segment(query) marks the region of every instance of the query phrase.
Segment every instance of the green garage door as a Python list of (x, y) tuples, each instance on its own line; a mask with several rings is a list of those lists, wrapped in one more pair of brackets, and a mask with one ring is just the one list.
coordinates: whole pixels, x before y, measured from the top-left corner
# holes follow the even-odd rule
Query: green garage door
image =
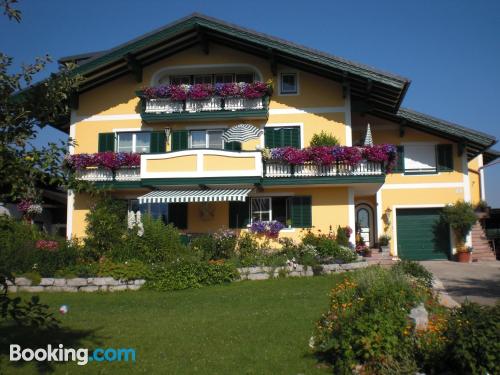
[(447, 259), (450, 252), (450, 239), (449, 226), (441, 222), (440, 215), (441, 209), (431, 208), (427, 209), (396, 209), (397, 231), (397, 242), (398, 254), (401, 259), (420, 260)]

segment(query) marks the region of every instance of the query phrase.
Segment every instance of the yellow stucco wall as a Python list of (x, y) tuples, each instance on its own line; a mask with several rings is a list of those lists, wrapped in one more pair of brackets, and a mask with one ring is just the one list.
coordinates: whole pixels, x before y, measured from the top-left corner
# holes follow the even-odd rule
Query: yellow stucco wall
[(471, 202), (476, 205), (481, 199), (481, 188), (480, 171), (479, 169), (480, 165), (479, 160), (479, 156), (468, 162), (469, 181), (471, 194)]
[(231, 171), (248, 170), (255, 170), (255, 157), (234, 157), (218, 155), (204, 155), (204, 171), (222, 171), (227, 170)]
[[(139, 100), (134, 92), (150, 84), (153, 75), (165, 67), (192, 65), (237, 64), (250, 64), (259, 71), (263, 80), (272, 79), (275, 83), (275, 89), (269, 105), (271, 112), (267, 120), (244, 120), (258, 127), (275, 124), (304, 124), (304, 145), (308, 145), (312, 135), (323, 130), (335, 135), (343, 144), (346, 140), (345, 113), (337, 111), (345, 105), (341, 85), (325, 78), (297, 70), (299, 82), (299, 95), (285, 96), (279, 95), (277, 81), (278, 77), (273, 77), (267, 60), (215, 44), (211, 48), (210, 54), (206, 56), (197, 46), (143, 68), (143, 83), (136, 83), (132, 76), (126, 75), (103, 85), (81, 94), (79, 98), (79, 108), (74, 114), (75, 123), (76, 153), (97, 152), (98, 132), (111, 132), (121, 129), (145, 129), (161, 130), (168, 126), (173, 130), (189, 128), (213, 128), (218, 126), (225, 128), (241, 123), (241, 120), (177, 122), (173, 121), (151, 124), (142, 124), (140, 119), (112, 120), (105, 116), (114, 115), (136, 115), (140, 113)], [(330, 113), (313, 114), (302, 108), (335, 107), (335, 111)], [(246, 142), (241, 146), (245, 150), (255, 150), (261, 139)], [(297, 114), (272, 114), (273, 109), (283, 110), (290, 109), (302, 109)], [(278, 71), (291, 71), (287, 67), (279, 66)], [(92, 121), (81, 121), (87, 119), (93, 116)]]
[(185, 155), (187, 156), (182, 156), (165, 159), (151, 159), (146, 162), (146, 172), (162, 172), (166, 171), (171, 172), (195, 172), (197, 169), (197, 159), (196, 155)]

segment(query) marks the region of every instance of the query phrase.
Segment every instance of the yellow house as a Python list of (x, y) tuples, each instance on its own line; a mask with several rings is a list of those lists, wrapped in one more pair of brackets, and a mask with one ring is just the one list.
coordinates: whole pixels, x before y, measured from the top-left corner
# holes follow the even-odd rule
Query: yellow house
[[(439, 209), (460, 199), (475, 203), (484, 198), (484, 179), (482, 169), (485, 154), (490, 162), (498, 155), (488, 150), (497, 141), (492, 136), (400, 107), (411, 81), (407, 79), (201, 15), (195, 14), (109, 50), (64, 58), (60, 61), (77, 63), (76, 71), (84, 77), (67, 126), (63, 128), (77, 144), (69, 150), (73, 156), (103, 152), (140, 154), (134, 160), (107, 168), (95, 161), (76, 171), (79, 177), (111, 191), (114, 197), (127, 200), (130, 210), (148, 212), (191, 234), (213, 232), (224, 226), (244, 231), (255, 221), (278, 221), (284, 225), (279, 235), (300, 238), (302, 228), (313, 227), (324, 232), (347, 226), (355, 229), (350, 238), (354, 242), (356, 232), (374, 247), (383, 233), (389, 235), (392, 255), (404, 258), (417, 259), (447, 258), (454, 250), (448, 228), (438, 227)], [(298, 150), (308, 148), (313, 137), (321, 133), (334, 136), (346, 152), (364, 153), (362, 146), (370, 143), (369, 125), (373, 144), (391, 144), (397, 146), (397, 163), (391, 171), (386, 162), (364, 157), (354, 162), (339, 158), (324, 164), (305, 160), (293, 161), (279, 156), (277, 150), (290, 146)], [(85, 216), (92, 208), (92, 197), (69, 191), (67, 237), (85, 236)], [(270, 158), (267, 149), (276, 149)], [(264, 83), (272, 81), (272, 91)]]

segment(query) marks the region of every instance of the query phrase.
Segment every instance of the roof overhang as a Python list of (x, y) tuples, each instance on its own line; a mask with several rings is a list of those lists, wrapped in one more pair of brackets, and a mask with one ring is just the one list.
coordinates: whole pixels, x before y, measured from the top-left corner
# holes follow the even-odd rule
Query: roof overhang
[(484, 152), (497, 142), (496, 138), (488, 134), (453, 123), (406, 108), (399, 108), (397, 113), (389, 113), (374, 109), (369, 112), (378, 117), (384, 118), (399, 124), (403, 133), (405, 127), (411, 128), (451, 140), (459, 144), (459, 152), (466, 151), (469, 160)]
[(267, 59), (275, 75), (277, 64), (284, 64), (317, 74), (341, 83), (345, 88), (350, 90), (353, 97), (363, 99), (375, 107), (390, 112), (396, 112), (410, 84), (410, 80), (366, 66), (264, 34), (199, 14), (194, 14), (109, 50), (63, 58), (61, 62), (73, 61), (80, 64), (74, 72), (83, 75), (85, 79), (80, 90), (85, 91), (123, 75), (132, 73), (137, 74), (141, 68), (198, 44), (208, 54), (210, 43), (217, 43)]

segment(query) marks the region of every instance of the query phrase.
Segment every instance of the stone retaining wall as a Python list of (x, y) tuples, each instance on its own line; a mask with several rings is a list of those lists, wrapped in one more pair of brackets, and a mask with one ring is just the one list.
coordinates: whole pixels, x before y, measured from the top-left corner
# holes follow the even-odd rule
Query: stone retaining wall
[[(114, 291), (137, 290), (143, 286), (146, 280), (117, 280), (111, 277), (71, 278), (73, 279), (55, 278), (42, 278), (38, 285), (34, 285), (30, 279), (22, 277), (17, 277), (14, 284), (8, 281), (8, 292), (28, 292), (32, 293), (45, 292), (79, 292)], [(313, 276), (314, 272), (312, 267), (306, 267), (298, 264), (294, 266), (276, 267), (267, 267), (263, 266), (240, 268), (238, 269), (241, 280), (263, 280), (275, 277), (284, 276)], [(344, 264), (329, 264), (321, 265), (320, 273), (329, 274), (348, 271), (366, 267), (369, 265), (366, 261)]]
[(71, 278), (73, 279), (55, 278), (42, 278), (40, 283), (35, 286), (29, 278), (20, 277), (15, 279), (15, 285), (8, 281), (8, 292), (29, 292), (33, 293), (44, 292), (81, 292), (112, 291), (139, 290), (146, 280), (117, 280), (111, 277)]
[[(312, 267), (307, 267), (297, 264), (296, 266), (274, 267), (265, 267), (263, 266), (240, 268), (238, 270), (240, 274), (241, 280), (263, 280), (275, 277), (284, 276), (313, 276), (314, 272)], [(364, 261), (360, 262), (343, 264), (328, 264), (320, 265), (321, 269), (318, 270), (323, 274), (329, 274), (343, 272), (357, 269), (367, 267), (368, 263)]]

